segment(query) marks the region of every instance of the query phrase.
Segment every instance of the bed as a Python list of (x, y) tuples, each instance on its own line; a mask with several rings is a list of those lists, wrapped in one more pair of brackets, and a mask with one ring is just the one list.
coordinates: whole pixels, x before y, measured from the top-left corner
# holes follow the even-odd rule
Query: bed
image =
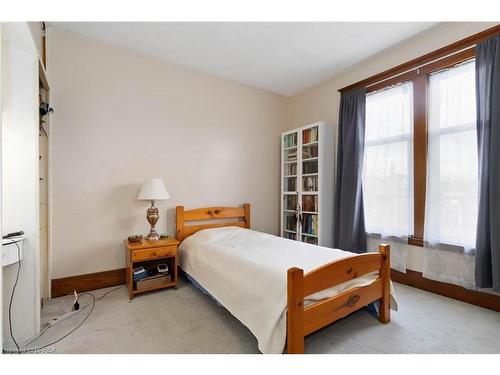
[(179, 265), (184, 272), (247, 327), (257, 339), (260, 351), (264, 353), (282, 353), (286, 345), (288, 353), (304, 353), (304, 337), (375, 301), (379, 302), (378, 317), (381, 323), (390, 322), (391, 293), (390, 270), (390, 249), (388, 245), (380, 245), (378, 253), (359, 254), (294, 241), (251, 230), (250, 225), (250, 205), (245, 203), (242, 207), (211, 207), (185, 210), (183, 206), (176, 207), (176, 234), (179, 241)]

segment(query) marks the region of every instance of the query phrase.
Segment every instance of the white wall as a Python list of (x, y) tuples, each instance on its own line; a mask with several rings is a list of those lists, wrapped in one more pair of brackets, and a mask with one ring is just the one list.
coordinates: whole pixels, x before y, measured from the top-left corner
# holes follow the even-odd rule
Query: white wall
[[(26, 238), (23, 248), (24, 256), (19, 280), (13, 305), (13, 331), (18, 343), (22, 344), (39, 332), (40, 318), (39, 287), (39, 248), (38, 175), (38, 57), (27, 23), (2, 24), (1, 98), (2, 122), (2, 234), (21, 230), (25, 232)], [(18, 265), (15, 264), (2, 268), (2, 326), (4, 347), (13, 348), (14, 346), (9, 336), (8, 311), (9, 300), (16, 274)]]
[(136, 196), (144, 179), (151, 177), (163, 177), (172, 199), (159, 203), (161, 218), (156, 228), (161, 232), (175, 233), (175, 205), (191, 208), (213, 205), (237, 205), (247, 202), (252, 203), (252, 228), (277, 235), (279, 224), (279, 134), (286, 125), (286, 98), (277, 95), (134, 53), (126, 49), (88, 39), (70, 33), (48, 28), (48, 73), (51, 86), (51, 105), (56, 109), (51, 118), (52, 204), (52, 279), (56, 278), (121, 268), (125, 265), (124, 239), (130, 234), (147, 233), (149, 228), (145, 216), (147, 202), (136, 201)]
[[(394, 47), (369, 58), (332, 78), (290, 98), (287, 112), (289, 128), (292, 128), (321, 120), (325, 120), (334, 125), (336, 135), (338, 130), (338, 114), (340, 95), (337, 90), (348, 85), (381, 72), (469, 36), (496, 25), (498, 23), (490, 23), (457, 22), (453, 23), (443, 23), (404, 42)], [(422, 248), (413, 246), (394, 244), (394, 250), (407, 253), (407, 267), (413, 270), (422, 271)], [(370, 246), (375, 246), (377, 241), (370, 241)]]
[[(159, 204), (162, 216), (158, 225), (159, 231), (175, 234), (174, 207), (181, 203), (188, 208), (215, 204), (234, 205), (247, 201), (252, 203), (252, 227), (270, 233), (279, 233), (279, 132), (323, 120), (334, 125), (336, 135), (340, 88), (495, 25), (491, 23), (445, 23), (366, 60), (329, 80), (288, 99), (257, 89), (184, 68), (121, 48), (50, 28), (48, 36), (48, 72), (55, 111), (51, 118), (52, 204), (52, 279), (124, 267), (123, 239), (131, 233), (147, 233), (148, 225), (144, 217), (146, 204), (134, 199), (143, 179), (150, 177), (163, 177), (173, 199)], [(422, 270), (422, 249), (411, 246), (398, 246), (398, 251), (407, 252), (408, 269)]]
[(27, 22), (29, 28), (32, 36), (33, 42), (37, 51), (40, 60), (42, 61), (43, 57), (43, 42), (42, 44), (43, 33), (42, 22)]

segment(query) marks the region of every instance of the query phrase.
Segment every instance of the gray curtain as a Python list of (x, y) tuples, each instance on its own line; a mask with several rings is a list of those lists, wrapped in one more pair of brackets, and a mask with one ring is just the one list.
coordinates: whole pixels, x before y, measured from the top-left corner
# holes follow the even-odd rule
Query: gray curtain
[(500, 292), (500, 36), (496, 36), (476, 46), (476, 84), (477, 126), (479, 166), (479, 203), (476, 246), (476, 256), (475, 275), (477, 287), (486, 288), (492, 287), (494, 291)]
[(352, 90), (341, 95), (339, 114), (339, 120), (337, 162), (336, 187), (334, 206), (334, 247), (340, 249), (359, 253), (366, 252), (366, 246), (367, 240), (364, 217), (362, 186), (361, 182), (362, 174), (365, 134), (366, 88)]

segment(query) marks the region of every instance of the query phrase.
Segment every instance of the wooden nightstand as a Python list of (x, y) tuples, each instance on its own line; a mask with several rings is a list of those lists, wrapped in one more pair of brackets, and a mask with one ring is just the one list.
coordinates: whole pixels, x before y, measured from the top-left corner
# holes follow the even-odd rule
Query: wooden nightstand
[[(136, 294), (142, 293), (150, 291), (172, 287), (177, 288), (178, 273), (177, 268), (177, 247), (179, 243), (173, 236), (168, 238), (155, 241), (142, 240), (141, 242), (130, 243), (125, 239), (126, 253), (126, 283), (129, 294), (129, 299), (132, 300)], [(167, 263), (169, 268), (170, 280), (168, 280), (162, 285), (154, 286), (139, 290), (133, 280), (133, 268), (143, 265), (143, 267), (154, 269), (156, 263)]]

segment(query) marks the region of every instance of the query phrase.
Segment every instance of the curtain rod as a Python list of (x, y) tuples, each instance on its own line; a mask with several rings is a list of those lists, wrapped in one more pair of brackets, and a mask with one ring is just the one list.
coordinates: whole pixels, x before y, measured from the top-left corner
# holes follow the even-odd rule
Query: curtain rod
[(462, 52), (474, 47), (479, 43), (492, 36), (500, 34), (500, 24), (473, 35), (436, 50), (432, 52), (428, 53), (392, 68), (342, 88), (337, 91), (342, 92), (358, 87), (369, 87), (383, 82), (387, 80), (409, 72), (458, 53)]
[(476, 44), (470, 46), (449, 54), (421, 64), (397, 74), (366, 85), (365, 87), (368, 88), (373, 86), (384, 82), (398, 77), (410, 72), (414, 71), (418, 71), (417, 72), (418, 75), (420, 69), (433, 63), (455, 55), (473, 48), (475, 48)]

